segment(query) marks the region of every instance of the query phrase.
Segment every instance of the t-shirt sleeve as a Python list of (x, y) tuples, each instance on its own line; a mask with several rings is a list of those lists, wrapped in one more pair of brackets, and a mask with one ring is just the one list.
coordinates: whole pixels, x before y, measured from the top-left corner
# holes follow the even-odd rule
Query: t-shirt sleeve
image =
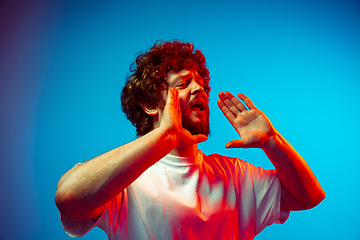
[(71, 237), (76, 238), (81, 237), (91, 230), (92, 228), (96, 226), (97, 221), (100, 217), (91, 220), (83, 221), (76, 221), (68, 218), (62, 214), (60, 212), (60, 217), (62, 225), (66, 234)]
[(115, 215), (120, 212), (119, 208), (121, 207), (121, 203), (123, 196), (123, 192), (115, 197), (107, 203), (106, 203), (103, 211), (101, 215), (97, 218), (85, 221), (78, 221), (72, 220), (60, 213), (61, 222), (66, 234), (71, 237), (76, 238), (84, 236), (87, 233), (93, 228), (98, 227), (102, 229), (107, 233), (109, 229), (105, 228), (109, 225), (110, 217), (116, 220)]
[(262, 178), (254, 180), (254, 189), (256, 193), (256, 200), (257, 210), (259, 218), (263, 221), (265, 226), (259, 225), (261, 230), (268, 225), (275, 223), (284, 223), (287, 219), (289, 215), (290, 211), (281, 211), (281, 183), (276, 171), (277, 170), (264, 170), (260, 168), (259, 172), (261, 172)]
[(290, 212), (288, 211), (281, 211), (281, 187), (282, 185), (275, 169), (273, 170), (265, 170), (259, 167), (256, 167), (253, 173), (254, 190), (255, 194), (256, 202), (256, 225), (255, 223), (256, 234), (260, 233), (265, 227), (274, 223), (279, 223), (283, 224), (289, 216)]
[(275, 223), (284, 223), (289, 216), (290, 211), (281, 211), (280, 207), (281, 201), (281, 183), (275, 169), (271, 170), (265, 170), (260, 167), (256, 167), (246, 162), (242, 161), (239, 173), (240, 185), (240, 189), (246, 190), (246, 194), (242, 196), (242, 205), (249, 208), (248, 210), (248, 214), (253, 215), (254, 227), (255, 235), (261, 232), (265, 227)]

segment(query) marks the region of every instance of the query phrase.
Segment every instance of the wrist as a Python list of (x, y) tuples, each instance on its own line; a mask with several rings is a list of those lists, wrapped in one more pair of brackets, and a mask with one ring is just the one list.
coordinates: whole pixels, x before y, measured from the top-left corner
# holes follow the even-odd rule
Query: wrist
[(159, 132), (163, 138), (164, 144), (167, 147), (169, 147), (170, 151), (178, 146), (178, 145), (180, 141), (177, 135), (173, 129), (169, 127), (162, 127), (162, 126), (156, 129), (155, 130)]
[(275, 149), (278, 145), (280, 141), (280, 135), (277, 131), (273, 131), (275, 132), (269, 136), (268, 141), (267, 141), (263, 144), (261, 148), (266, 152), (266, 151), (270, 151)]

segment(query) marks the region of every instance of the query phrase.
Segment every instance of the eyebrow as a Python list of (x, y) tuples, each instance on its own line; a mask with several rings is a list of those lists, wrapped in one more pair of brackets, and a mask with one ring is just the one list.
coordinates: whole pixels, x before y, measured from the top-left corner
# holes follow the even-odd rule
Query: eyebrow
[[(186, 81), (191, 78), (192, 78), (192, 72), (189, 72), (183, 75), (177, 76), (174, 80), (174, 82), (183, 81), (185, 80)], [(199, 75), (196, 75), (195, 73), (194, 77), (195, 81), (199, 83), (199, 84), (203, 86), (205, 83), (204, 79)]]
[(191, 72), (189, 72), (183, 75), (178, 76), (173, 80), (177, 81), (182, 80), (187, 80), (191, 78), (192, 76)]

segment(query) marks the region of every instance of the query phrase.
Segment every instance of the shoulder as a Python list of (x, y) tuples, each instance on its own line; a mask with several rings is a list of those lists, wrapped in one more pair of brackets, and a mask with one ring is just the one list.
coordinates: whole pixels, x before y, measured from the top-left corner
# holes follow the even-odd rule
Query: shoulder
[(259, 166), (256, 166), (246, 161), (239, 158), (220, 155), (221, 154), (217, 154), (205, 155), (204, 153), (204, 162), (207, 164), (215, 164), (219, 165), (223, 168), (231, 169), (231, 170), (236, 172), (236, 174), (243, 177), (245, 176), (249, 176), (252, 178), (262, 178), (266, 176), (269, 177), (276, 177), (276, 171), (275, 169), (271, 169), (267, 170)]
[(235, 157), (231, 157), (218, 154), (213, 154), (209, 155), (204, 155), (204, 164), (208, 166), (212, 166), (216, 168), (224, 170), (227, 172), (233, 172), (231, 173), (237, 175), (240, 173), (244, 171), (248, 171), (249, 170), (246, 170), (251, 168), (251, 164), (245, 161)]
[(212, 162), (216, 162), (222, 165), (238, 167), (243, 167), (254, 166), (252, 165), (246, 161), (243, 160), (239, 158), (221, 155), (219, 154), (204, 155), (204, 161), (208, 163)]

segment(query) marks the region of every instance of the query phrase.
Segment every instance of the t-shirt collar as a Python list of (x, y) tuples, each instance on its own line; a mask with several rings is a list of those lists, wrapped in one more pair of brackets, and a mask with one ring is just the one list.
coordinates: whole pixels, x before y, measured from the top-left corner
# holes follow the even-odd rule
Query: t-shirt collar
[(159, 161), (170, 165), (181, 166), (188, 166), (197, 165), (202, 161), (203, 157), (202, 158), (203, 154), (199, 149), (198, 151), (194, 157), (181, 157), (169, 154), (167, 155)]

